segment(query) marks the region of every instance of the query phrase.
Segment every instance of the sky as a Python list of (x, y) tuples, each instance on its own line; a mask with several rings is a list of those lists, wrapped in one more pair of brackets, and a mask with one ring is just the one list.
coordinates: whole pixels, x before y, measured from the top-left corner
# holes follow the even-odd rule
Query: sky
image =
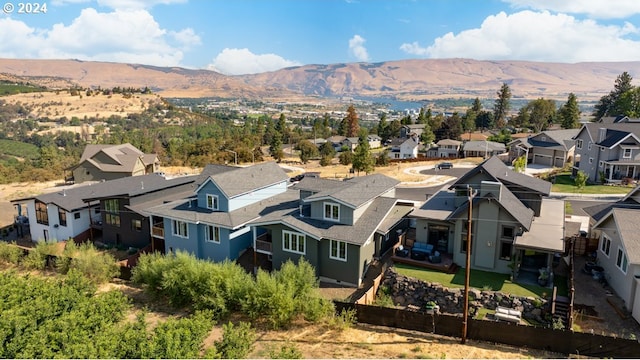
[(291, 66), (353, 62), (379, 62), (409, 59), (467, 58), (479, 60), (522, 60), (569, 63), (603, 61), (640, 61), (640, 0), (56, 0), (24, 2), (9, 0), (0, 0), (0, 58), (37, 59), (72, 59), (130, 63), (212, 70), (228, 75), (237, 75), (272, 71)]

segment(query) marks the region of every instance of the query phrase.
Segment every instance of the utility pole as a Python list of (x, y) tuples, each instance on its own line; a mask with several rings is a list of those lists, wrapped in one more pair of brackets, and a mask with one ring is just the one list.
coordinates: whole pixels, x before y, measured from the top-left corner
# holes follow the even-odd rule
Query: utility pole
[(465, 282), (464, 292), (463, 313), (463, 323), (461, 341), (461, 345), (466, 343), (468, 319), (469, 306), (468, 301), (469, 296), (469, 292), (471, 253), (472, 228), (472, 224), (473, 192), (471, 187), (468, 187), (468, 211), (467, 232), (466, 255)]

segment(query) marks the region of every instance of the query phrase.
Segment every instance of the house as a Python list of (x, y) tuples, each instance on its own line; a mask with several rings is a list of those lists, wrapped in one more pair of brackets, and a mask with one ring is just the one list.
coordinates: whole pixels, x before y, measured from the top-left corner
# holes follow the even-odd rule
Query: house
[[(618, 296), (624, 300), (625, 306), (632, 314), (635, 320), (640, 322), (640, 221), (640, 208), (611, 207), (607, 213), (593, 226), (599, 233), (599, 241), (597, 255), (599, 265), (603, 268), (608, 283)], [(636, 187), (627, 196), (626, 200), (633, 199), (636, 203), (640, 203), (640, 187)]]
[(331, 281), (353, 286), (360, 286), (368, 267), (374, 259), (381, 256), (395, 245), (408, 227), (406, 216), (413, 208), (412, 204), (406, 204), (395, 198), (395, 188), (399, 181), (380, 174), (374, 174), (342, 181), (306, 177), (288, 191), (297, 195), (297, 200), (289, 196), (290, 202), (282, 204), (282, 208), (266, 213), (251, 222), (257, 251), (266, 254), (270, 257), (274, 269), (278, 268), (288, 259), (297, 260), (303, 257), (314, 266), (318, 277), (324, 281)]
[(423, 132), (425, 127), (425, 124), (408, 124), (406, 125), (402, 125), (400, 129), (400, 138), (406, 139), (411, 137), (415, 137), (419, 139)]
[(331, 143), (334, 148), (335, 152), (340, 152), (344, 143), (347, 138), (345, 136), (335, 135), (326, 139), (326, 142)]
[(461, 139), (464, 141), (486, 141), (491, 134), (487, 135), (481, 132), (470, 132), (461, 135)]
[(250, 221), (258, 219), (263, 215), (295, 200), (295, 194), (286, 190), (290, 178), (274, 161), (245, 167), (217, 167), (199, 186), (190, 197), (149, 208), (147, 211), (151, 216), (153, 236), (164, 238), (166, 253), (181, 250), (192, 253), (198, 258), (215, 261), (234, 260), (253, 243)]
[[(466, 264), (468, 209), (472, 205), (471, 260), (471, 268), (501, 273), (514, 273), (514, 276), (523, 281), (537, 278), (539, 269), (551, 269), (554, 253), (564, 253), (564, 205), (563, 201), (544, 198), (550, 194), (551, 183), (512, 171), (494, 155), (460, 178), (450, 187), (435, 194), (418, 209), (411, 213), (409, 217), (416, 219), (416, 241), (433, 245), (435, 250), (451, 255), (456, 264)], [(469, 189), (474, 193), (470, 202)]]
[(144, 154), (130, 143), (118, 145), (87, 145), (78, 164), (68, 169), (72, 174), (66, 181), (78, 183), (93, 181), (111, 180), (124, 177), (151, 174), (158, 170), (159, 164), (159, 160), (155, 154)]
[(394, 159), (404, 159), (417, 158), (418, 156), (419, 143), (418, 139), (414, 137), (411, 137), (407, 139), (399, 138), (395, 138), (391, 140), (390, 145), (389, 158)]
[[(165, 202), (185, 198), (193, 193), (198, 184), (199, 175), (185, 176), (167, 180), (162, 176), (154, 174), (130, 177), (99, 183), (89, 197), (82, 198), (88, 208), (93, 208), (98, 205), (100, 220), (92, 222), (91, 226), (95, 233), (101, 234), (100, 241), (105, 244), (127, 247), (142, 248), (150, 244), (154, 250), (164, 252), (164, 242), (151, 237), (151, 226), (150, 217), (147, 209)], [(152, 244), (152, 239), (156, 240)]]
[(478, 141), (472, 140), (464, 143), (463, 147), (463, 151), (464, 157), (481, 157), (486, 158), (505, 153), (506, 149), (505, 145), (501, 143), (489, 141)]
[(509, 151), (509, 162), (512, 162), (519, 157), (525, 155), (527, 158), (527, 163), (544, 165), (550, 167), (557, 167), (562, 168), (574, 158), (575, 142), (573, 139), (577, 134), (580, 129), (567, 129), (565, 130), (552, 130), (544, 131), (538, 134), (523, 138), (516, 139), (507, 144)]
[(604, 117), (603, 117), (599, 119), (598, 123), (604, 123), (608, 124), (613, 123), (640, 123), (640, 118), (630, 118), (627, 116), (621, 115), (616, 116)]
[(587, 174), (587, 180), (592, 183), (598, 182), (617, 183), (637, 181), (640, 177), (640, 124), (629, 122), (618, 122), (616, 123), (590, 123), (584, 124), (575, 137), (575, 159), (573, 169), (574, 176), (579, 170)]
[(359, 143), (359, 137), (348, 137), (342, 142), (342, 146), (345, 147), (345, 146), (351, 150), (353, 152), (358, 145)]
[(367, 136), (367, 138), (369, 145), (370, 149), (374, 149), (379, 148), (382, 146), (382, 140), (380, 136), (373, 134), (371, 134)]
[(31, 237), (35, 241), (61, 241), (73, 238), (79, 241), (88, 239), (102, 232), (102, 236), (110, 243), (136, 247), (142, 247), (149, 243), (148, 222), (144, 216), (144, 208), (152, 203), (183, 192), (193, 186), (193, 177), (178, 178), (170, 180), (155, 174), (137, 176), (65, 188), (49, 193), (11, 201), (21, 209), (26, 207)]
[(459, 154), (462, 143), (461, 141), (450, 139), (443, 139), (439, 141), (438, 140), (437, 144), (437, 153), (436, 157), (445, 158), (457, 158)]

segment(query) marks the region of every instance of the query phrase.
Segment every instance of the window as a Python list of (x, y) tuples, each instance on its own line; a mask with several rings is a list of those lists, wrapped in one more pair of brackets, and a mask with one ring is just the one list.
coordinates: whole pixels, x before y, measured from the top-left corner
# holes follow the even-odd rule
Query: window
[(591, 150), (592, 148), (592, 144), (590, 141), (588, 144), (588, 150)]
[(220, 243), (220, 228), (215, 226), (209, 226), (211, 225), (207, 226), (206, 227), (205, 239), (207, 242)]
[(611, 241), (607, 236), (603, 234), (602, 237), (601, 247), (601, 251), (608, 256), (609, 256), (610, 253)]
[(576, 140), (576, 148), (578, 149), (582, 149), (583, 141), (581, 139), (577, 139), (579, 140)]
[(599, 168), (602, 168), (604, 164), (604, 162), (603, 161), (599, 161)]
[(35, 205), (35, 209), (36, 219), (38, 224), (47, 225), (49, 225), (48, 218), (48, 212), (47, 205), (44, 203), (36, 201)]
[(305, 255), (305, 238), (303, 234), (283, 230), (283, 250), (290, 252), (301, 254)]
[(138, 219), (132, 219), (131, 224), (131, 229), (134, 231), (138, 231), (138, 232), (142, 230), (142, 221)]
[(545, 136), (542, 136), (541, 139), (541, 141), (546, 141), (547, 140)]
[[(466, 253), (467, 245), (467, 233), (465, 232), (464, 231), (461, 235), (461, 245), (460, 252), (462, 253)], [(472, 248), (471, 249), (471, 253), (473, 253), (473, 244), (475, 240), (475, 237), (473, 233), (471, 237), (472, 245), (471, 243)]]
[(109, 199), (104, 201), (105, 213), (105, 223), (111, 225), (120, 227), (119, 204), (119, 199)]
[(502, 238), (513, 239), (514, 237), (514, 228), (512, 227), (502, 227)]
[(216, 195), (207, 194), (207, 208), (210, 209), (214, 210), (218, 210), (219, 208), (218, 196)]
[(81, 213), (79, 212), (75, 212), (74, 215), (74, 219), (76, 219), (76, 220), (81, 218)]
[(513, 247), (513, 241), (500, 240), (500, 259), (503, 260), (511, 260), (512, 253)]
[(589, 164), (592, 164), (593, 162), (593, 158), (589, 158)]
[(172, 220), (172, 227), (173, 235), (177, 236), (178, 237), (188, 238), (188, 230), (187, 223), (182, 221), (174, 220)]
[(324, 203), (324, 219), (327, 220), (335, 221), (339, 221), (340, 217), (340, 208), (339, 204), (331, 203)]
[(336, 260), (347, 261), (347, 247), (346, 243), (341, 241), (331, 240), (330, 243), (330, 253), (329, 257)]
[(624, 148), (626, 149), (623, 149), (623, 158), (631, 158), (632, 153), (632, 149), (628, 148)]
[(62, 226), (67, 226), (66, 211), (60, 208), (58, 208), (58, 215), (59, 225)]
[(624, 251), (620, 246), (618, 249), (616, 264), (616, 265), (622, 272), (626, 274), (628, 264), (628, 260), (626, 255)]

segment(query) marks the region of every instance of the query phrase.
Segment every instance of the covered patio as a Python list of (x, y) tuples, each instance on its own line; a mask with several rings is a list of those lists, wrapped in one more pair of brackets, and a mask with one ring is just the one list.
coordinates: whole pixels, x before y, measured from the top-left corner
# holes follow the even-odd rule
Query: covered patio
[(604, 179), (607, 184), (623, 184), (621, 185), (636, 184), (640, 179), (640, 164), (636, 161), (626, 161), (614, 160), (612, 161), (602, 161), (602, 166), (604, 175)]

